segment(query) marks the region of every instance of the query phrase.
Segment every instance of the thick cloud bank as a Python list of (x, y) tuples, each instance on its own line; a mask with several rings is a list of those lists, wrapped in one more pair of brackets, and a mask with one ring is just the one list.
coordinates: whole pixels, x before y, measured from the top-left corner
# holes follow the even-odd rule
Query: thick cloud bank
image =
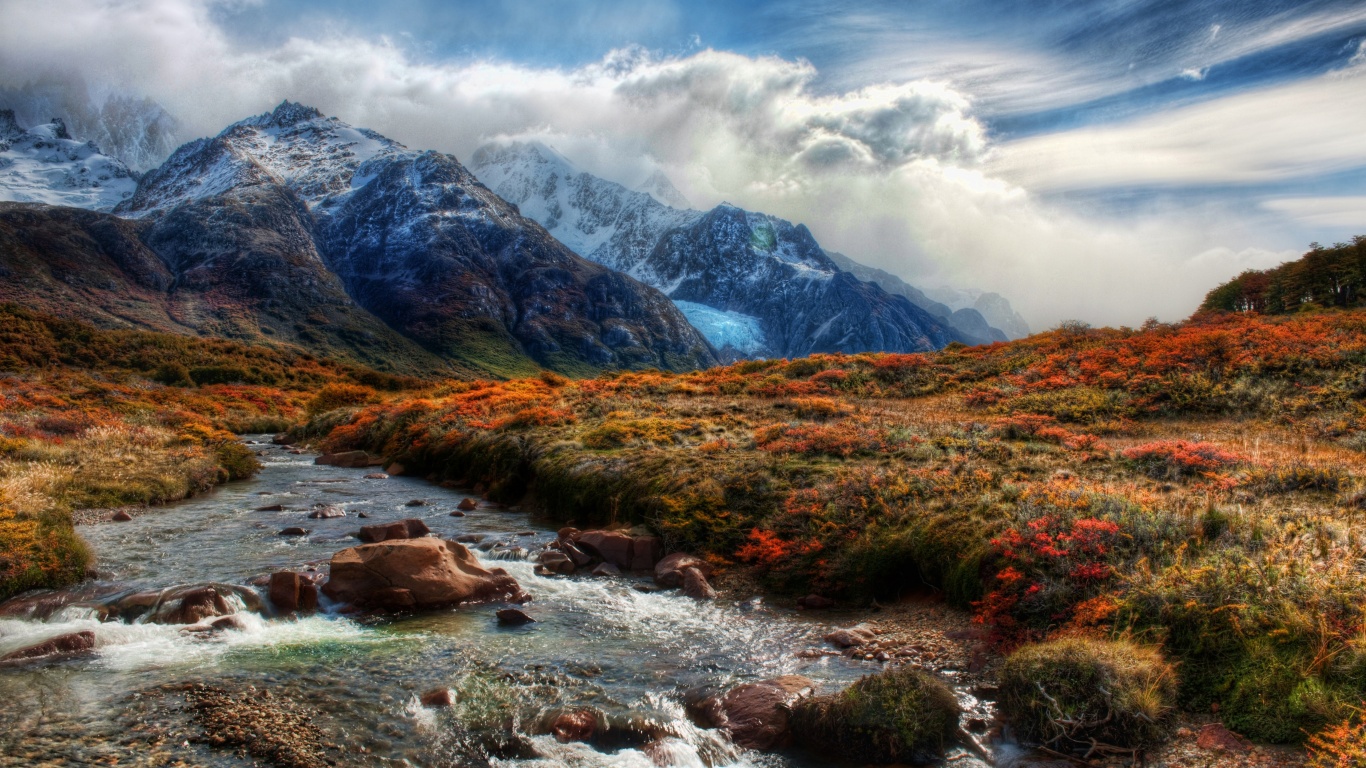
[[(218, 22), (234, 5), (206, 0), (16, 0), (0, 3), (0, 85), (15, 85), (50, 72), (75, 68), (93, 85), (151, 96), (180, 118), (188, 136), (214, 133), (230, 122), (267, 109), (288, 97), (415, 146), (453, 152), (463, 158), (482, 142), (499, 137), (538, 138), (597, 174), (628, 182), (662, 169), (696, 206), (730, 202), (806, 223), (826, 246), (926, 285), (945, 283), (1002, 292), (1038, 328), (1072, 316), (1099, 323), (1136, 323), (1153, 314), (1170, 320), (1190, 313), (1208, 288), (1249, 266), (1267, 266), (1293, 254), (1253, 248), (1264, 234), (1226, 210), (1154, 210), (1121, 218), (1086, 215), (1037, 198), (1032, 185), (1051, 188), (1105, 173), (1105, 157), (1072, 158), (1067, 133), (994, 148), (973, 110), (970, 95), (940, 81), (875, 82), (835, 93), (821, 88), (818, 71), (807, 62), (702, 49), (679, 57), (626, 48), (574, 69), (531, 67), (503, 61), (429, 60), (394, 42), (327, 32), (261, 48), (231, 38)], [(1089, 152), (1120, 155), (1124, 172), (1139, 178), (1150, 163), (1141, 141), (1160, 132), (1143, 124), (1090, 138)], [(1233, 160), (1213, 153), (1206, 160), (1220, 173)], [(1179, 162), (1173, 172), (1190, 175), (1189, 163)], [(1199, 140), (1218, 144), (1228, 136), (1208, 135)]]

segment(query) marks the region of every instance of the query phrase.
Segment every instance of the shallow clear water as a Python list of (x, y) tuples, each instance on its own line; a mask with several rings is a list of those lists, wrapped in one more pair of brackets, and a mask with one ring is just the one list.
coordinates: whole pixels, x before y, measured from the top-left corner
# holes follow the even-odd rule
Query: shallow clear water
[[(206, 636), (171, 626), (97, 621), (88, 609), (69, 607), (45, 621), (0, 617), (0, 653), (70, 631), (94, 629), (98, 643), (95, 654), (48, 664), (0, 668), (0, 762), (6, 765), (82, 765), (116, 754), (127, 764), (165, 764), (165, 750), (196, 765), (241, 765), (235, 757), (175, 738), (153, 750), (140, 737), (184, 722), (164, 713), (158, 686), (191, 681), (262, 685), (316, 709), (318, 725), (337, 741), (340, 765), (471, 765), (469, 728), (504, 721), (528, 737), (539, 758), (493, 760), (494, 764), (550, 766), (646, 766), (656, 764), (631, 745), (561, 745), (535, 727), (542, 714), (558, 706), (587, 705), (665, 736), (672, 765), (815, 765), (796, 756), (764, 756), (738, 752), (717, 734), (692, 727), (682, 712), (682, 691), (701, 684), (722, 686), (789, 673), (804, 674), (833, 689), (876, 668), (840, 657), (799, 659), (796, 652), (819, 644), (829, 626), (797, 612), (770, 609), (761, 601), (698, 603), (675, 592), (641, 593), (634, 578), (539, 577), (528, 560), (498, 560), (535, 598), (525, 608), (538, 622), (514, 629), (497, 625), (494, 604), (366, 623), (334, 614), (277, 620), (246, 613), (247, 629)], [(335, 551), (357, 543), (345, 535), (361, 525), (419, 516), (441, 537), (478, 533), (534, 551), (554, 538), (554, 527), (516, 511), (482, 507), (462, 518), (448, 515), (466, 495), (410, 478), (363, 479), (368, 470), (315, 466), (312, 455), (294, 455), (260, 435), (250, 439), (266, 466), (256, 480), (231, 484), (203, 497), (149, 511), (130, 522), (94, 524), (80, 529), (97, 555), (98, 579), (76, 589), (104, 593), (216, 581), (243, 585), (255, 576), (327, 560)], [(455, 690), (456, 706), (433, 712), (417, 705), (419, 693), (443, 685)], [(306, 520), (314, 503), (339, 504), (347, 510), (346, 518)], [(279, 537), (276, 531), (295, 524), (313, 530), (306, 538)], [(281, 503), (294, 511), (258, 512), (254, 508)], [(426, 500), (428, 506), (405, 506), (412, 499)]]

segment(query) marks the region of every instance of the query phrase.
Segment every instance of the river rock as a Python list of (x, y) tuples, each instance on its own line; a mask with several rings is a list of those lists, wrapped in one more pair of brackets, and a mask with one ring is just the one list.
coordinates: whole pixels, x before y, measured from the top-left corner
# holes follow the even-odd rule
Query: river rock
[(272, 505), (268, 505), (257, 507), (252, 511), (261, 512), (275, 512), (284, 511), (285, 507), (281, 504), (274, 504)]
[(413, 607), (430, 608), (465, 603), (505, 600), (518, 601), (525, 597), (518, 583), (502, 569), (487, 570), (480, 566), (477, 559), (460, 543), (433, 538), (422, 538), (362, 545), (337, 552), (331, 559), (330, 577), (322, 592), (334, 600), (363, 608), (386, 609)]
[(454, 698), (451, 689), (446, 687), (430, 689), (420, 696), (420, 701), (423, 706), (431, 708), (440, 708), (449, 707), (454, 704)]
[(284, 536), (305, 536), (309, 534), (310, 530), (302, 527), (292, 526), (279, 531), (277, 535)]
[(285, 615), (295, 613), (307, 614), (315, 611), (318, 603), (318, 589), (312, 580), (291, 571), (284, 571), (271, 574), (268, 586), (268, 598), (279, 614)]
[(732, 741), (740, 747), (762, 751), (782, 749), (790, 745), (792, 741), (789, 719), (790, 710), (801, 698), (814, 692), (814, 684), (810, 679), (795, 675), (786, 675), (780, 677), (742, 685), (732, 689), (723, 696), (709, 698), (689, 708), (693, 715), (705, 725), (722, 729), (728, 732)]
[(601, 563), (591, 571), (591, 576), (602, 577), (616, 577), (621, 575), (620, 569), (616, 566), (610, 563)]
[(369, 473), (363, 476), (364, 479), (377, 480), (385, 480), (389, 479), (389, 475), (381, 472), (382, 473)]
[(837, 629), (824, 636), (825, 641), (842, 648), (849, 648), (863, 645), (873, 641), (876, 636), (872, 629), (865, 625), (861, 624), (854, 627)]
[(632, 541), (632, 555), (630, 570), (637, 571), (650, 571), (663, 556), (663, 541), (657, 536), (635, 536)]
[(371, 457), (364, 451), (348, 451), (337, 453), (326, 453), (319, 456), (315, 459), (315, 465), (325, 465), (349, 468), (363, 468), (371, 465)]
[(548, 713), (545, 728), (561, 743), (591, 741), (599, 729), (600, 715), (595, 709), (584, 707), (575, 708)]
[(664, 557), (655, 564), (654, 571), (654, 580), (658, 585), (668, 588), (683, 587), (685, 571), (690, 568), (697, 568), (704, 577), (710, 575), (712, 571), (711, 565), (705, 561), (692, 555), (684, 553), (674, 553)]
[(0, 663), (9, 662), (25, 661), (44, 657), (82, 652), (93, 649), (95, 645), (95, 632), (88, 630), (62, 635), (45, 641), (12, 651), (0, 657)]
[(465, 517), (466, 513), (457, 509), (450, 512), (449, 515), (451, 517)]
[(536, 620), (524, 612), (518, 609), (509, 608), (499, 610), (495, 613), (499, 624), (514, 626), (522, 625), (536, 622)]
[(429, 534), (430, 530), (423, 520), (413, 518), (382, 524), (363, 526), (357, 534), (357, 538), (366, 543), (376, 543), (385, 541), (420, 538)]
[(716, 600), (717, 594), (708, 582), (706, 577), (700, 569), (693, 567), (685, 569), (682, 589), (685, 595), (698, 600)]
[(395, 462), (389, 465), (384, 469), (385, 473), (391, 476), (400, 476), (405, 473), (406, 469), (401, 463)]
[(478, 504), (476, 500), (467, 496), (459, 502), (457, 506), (457, 510), (469, 512), (477, 509)]
[(593, 562), (593, 558), (570, 540), (559, 539), (552, 545), (556, 547), (573, 561), (576, 567), (585, 567), (589, 565)]
[(427, 500), (417, 499), (412, 499), (404, 504), (405, 507), (416, 507), (427, 506), (428, 504)]
[(606, 562), (612, 563), (620, 568), (627, 569), (631, 568), (633, 540), (631, 536), (615, 531), (588, 531), (578, 535), (575, 540), (576, 544), (586, 552)]
[(573, 574), (576, 568), (574, 561), (566, 554), (560, 551), (552, 550), (544, 550), (539, 554), (538, 559), (539, 564), (551, 572), (563, 575)]
[(487, 538), (486, 534), (468, 533), (459, 535), (454, 538), (454, 541), (465, 544), (478, 544)]
[(345, 517), (345, 511), (338, 507), (331, 505), (323, 505), (313, 510), (308, 516), (311, 519), (329, 519)]
[(232, 594), (232, 590), (220, 591), (216, 585), (205, 585), (172, 590), (162, 595), (161, 603), (149, 620), (153, 623), (168, 624), (196, 624), (211, 617), (228, 615), (236, 611), (225, 598), (223, 593)]
[(113, 521), (124, 522), (133, 520), (133, 517), (125, 510), (120, 509), (113, 513), (110, 519)]
[(800, 607), (808, 609), (828, 609), (834, 607), (836, 603), (833, 599), (815, 594), (811, 594), (798, 599), (797, 603)]

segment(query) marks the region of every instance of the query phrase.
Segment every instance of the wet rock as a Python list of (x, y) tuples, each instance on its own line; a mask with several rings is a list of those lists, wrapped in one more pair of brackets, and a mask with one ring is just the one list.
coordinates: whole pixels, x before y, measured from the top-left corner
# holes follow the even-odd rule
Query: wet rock
[(719, 697), (711, 697), (689, 708), (690, 713), (705, 725), (726, 730), (734, 743), (744, 748), (765, 751), (785, 748), (792, 743), (789, 716), (791, 709), (802, 698), (814, 692), (814, 682), (804, 677), (793, 675), (785, 675), (780, 677), (739, 686)]
[(382, 524), (363, 526), (357, 534), (358, 539), (367, 543), (376, 543), (385, 541), (420, 538), (429, 534), (430, 530), (423, 520), (413, 518)]
[(572, 542), (572, 541), (561, 539), (555, 543), (559, 550), (571, 559), (576, 567), (585, 567), (589, 565), (593, 562), (593, 558)]
[(331, 505), (324, 505), (313, 510), (308, 516), (311, 519), (329, 519), (345, 517), (345, 511), (338, 507)]
[(580, 534), (580, 530), (574, 527), (565, 526), (558, 530), (557, 537), (561, 542), (568, 542), (573, 541), (574, 537)]
[(454, 698), (450, 688), (443, 687), (429, 690), (423, 693), (420, 697), (421, 706), (432, 708), (440, 708), (449, 707), (454, 704)]
[(292, 526), (279, 531), (277, 535), (284, 536), (306, 536), (311, 532), (310, 529), (296, 526)]
[(488, 537), (484, 534), (479, 534), (471, 533), (469, 534), (462, 534), (454, 538), (454, 541), (466, 544), (478, 544)]
[(812, 594), (798, 599), (798, 606), (808, 609), (828, 609), (834, 607), (836, 603), (834, 600), (820, 595)]
[(459, 502), (457, 506), (457, 510), (469, 512), (477, 509), (478, 504), (476, 500), (467, 496)]
[(361, 512), (357, 514), (357, 518), (362, 519), (368, 519), (369, 515), (365, 512)]
[(696, 568), (687, 568), (684, 573), (684, 579), (682, 589), (686, 596), (699, 600), (711, 600), (716, 599), (717, 593), (711, 586), (700, 569)]
[(872, 629), (861, 624), (854, 627), (838, 629), (824, 636), (825, 641), (842, 648), (849, 648), (863, 645), (873, 641), (876, 636)]
[(465, 517), (466, 513), (457, 509), (449, 513), (449, 517)]
[(285, 507), (281, 504), (274, 504), (272, 505), (268, 505), (257, 507), (252, 511), (261, 512), (275, 512), (284, 511)]
[(268, 599), (279, 614), (286, 615), (296, 613), (307, 614), (315, 611), (318, 603), (318, 590), (312, 580), (291, 571), (284, 571), (271, 574), (268, 586)]
[(113, 514), (110, 519), (113, 521), (121, 522), (125, 522), (133, 520), (133, 517), (125, 510), (120, 509)]
[(224, 631), (231, 630), (242, 631), (246, 630), (247, 626), (244, 620), (239, 616), (234, 614), (217, 618), (210, 622), (208, 626), (211, 631)]
[(372, 458), (364, 451), (349, 451), (347, 452), (323, 454), (315, 459), (315, 464), (350, 468), (363, 468), (371, 465)]
[(702, 559), (685, 553), (675, 553), (664, 557), (654, 567), (654, 580), (660, 587), (673, 588), (683, 587), (685, 572), (688, 568), (696, 568), (705, 576), (711, 575), (712, 567)]
[(608, 563), (601, 563), (591, 571), (591, 576), (602, 577), (616, 577), (621, 575), (620, 569), (615, 565)]
[(632, 555), (630, 570), (637, 571), (651, 571), (657, 563), (663, 556), (663, 541), (659, 537), (651, 536), (638, 536), (633, 538), (632, 547)]
[(87, 630), (63, 635), (10, 652), (0, 657), (0, 663), (17, 662), (53, 656), (77, 653), (90, 650), (95, 647), (95, 635), (93, 631)]
[[(337, 552), (331, 559), (330, 577), (322, 590), (330, 599), (362, 607), (384, 610), (407, 607), (428, 608), (465, 603), (523, 599), (522, 590), (515, 580), (499, 569), (487, 570), (480, 566), (477, 559), (460, 543), (432, 538), (423, 538), (362, 545)], [(406, 598), (393, 591), (408, 591)]]
[(623, 533), (612, 531), (589, 531), (579, 534), (574, 542), (586, 552), (606, 562), (612, 563), (620, 568), (627, 569), (631, 568), (633, 538)]
[(1251, 743), (1244, 737), (1229, 730), (1220, 723), (1211, 723), (1202, 727), (1197, 738), (1197, 746), (1204, 750), (1240, 754), (1249, 752), (1252, 747)]
[(572, 574), (576, 568), (575, 564), (569, 556), (560, 551), (552, 550), (544, 550), (538, 556), (538, 563), (549, 571), (562, 575)]
[(227, 615), (235, 612), (225, 598), (215, 586), (200, 586), (172, 592), (163, 596), (163, 602), (149, 620), (154, 623), (167, 624), (196, 624), (210, 617)]
[(364, 479), (377, 480), (385, 480), (389, 479), (389, 475), (381, 472), (382, 473), (369, 473), (363, 476)]
[(425, 500), (418, 499), (414, 499), (409, 501), (404, 504), (405, 507), (416, 507), (427, 506), (428, 502)]
[(404, 474), (406, 469), (401, 463), (395, 462), (387, 466), (384, 471), (390, 476), (400, 476)]
[(585, 706), (548, 713), (546, 730), (560, 743), (592, 741), (600, 726), (600, 714), (595, 710)]
[(517, 626), (535, 622), (537, 621), (521, 610), (509, 608), (496, 611), (496, 615), (499, 624), (511, 626)]

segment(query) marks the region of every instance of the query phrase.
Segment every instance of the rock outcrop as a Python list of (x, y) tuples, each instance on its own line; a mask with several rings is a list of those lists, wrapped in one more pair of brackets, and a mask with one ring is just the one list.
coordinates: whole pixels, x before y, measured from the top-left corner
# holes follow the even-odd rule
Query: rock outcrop
[(95, 647), (96, 637), (93, 631), (87, 630), (63, 635), (12, 651), (0, 657), (0, 663), (25, 661), (59, 655), (66, 655), (90, 650)]
[(795, 675), (785, 675), (776, 678), (741, 685), (720, 696), (712, 696), (690, 707), (692, 714), (704, 725), (726, 730), (735, 744), (744, 748), (765, 751), (783, 749), (793, 742), (789, 719), (791, 710), (802, 697), (811, 695), (814, 691), (814, 684), (810, 679)]

